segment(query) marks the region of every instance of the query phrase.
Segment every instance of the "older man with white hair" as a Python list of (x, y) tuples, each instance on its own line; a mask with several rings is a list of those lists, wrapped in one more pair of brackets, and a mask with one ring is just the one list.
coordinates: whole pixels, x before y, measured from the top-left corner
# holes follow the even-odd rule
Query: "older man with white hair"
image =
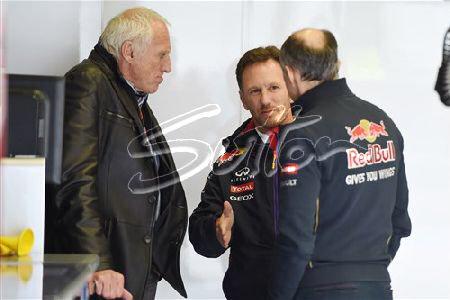
[[(163, 79), (163, 75), (171, 71), (171, 46), (167, 20), (154, 11), (146, 8), (139, 7), (127, 10), (110, 20), (89, 58), (72, 68), (66, 75), (66, 90), (64, 132), (63, 176), (57, 199), (59, 216), (57, 229), (61, 238), (61, 250), (70, 253), (94, 253), (100, 256), (100, 266), (89, 281), (90, 293), (106, 298), (117, 298), (154, 299), (157, 282), (164, 277), (183, 297), (187, 295), (180, 275), (179, 252), (186, 231), (187, 221), (187, 208), (185, 195), (168, 146), (156, 119), (147, 103), (148, 95), (156, 92)], [(138, 173), (144, 181), (132, 181)]]

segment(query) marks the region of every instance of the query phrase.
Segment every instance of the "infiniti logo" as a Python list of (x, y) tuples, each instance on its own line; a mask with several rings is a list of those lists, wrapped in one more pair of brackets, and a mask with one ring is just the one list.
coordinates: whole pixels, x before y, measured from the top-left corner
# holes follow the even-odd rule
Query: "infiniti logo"
[(235, 173), (236, 176), (239, 177), (245, 176), (249, 174), (250, 170), (248, 167), (244, 167), (244, 168), (236, 172)]

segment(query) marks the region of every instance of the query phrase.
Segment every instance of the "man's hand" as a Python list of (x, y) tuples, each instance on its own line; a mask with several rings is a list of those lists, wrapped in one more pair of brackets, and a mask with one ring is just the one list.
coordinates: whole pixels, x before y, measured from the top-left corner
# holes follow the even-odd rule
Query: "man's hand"
[(124, 276), (120, 273), (110, 270), (106, 270), (102, 271), (96, 272), (89, 278), (88, 282), (89, 294), (91, 295), (95, 293), (101, 296), (106, 299), (112, 299), (119, 298), (127, 300), (132, 300), (133, 296), (124, 287)]
[(234, 222), (234, 213), (231, 204), (227, 201), (224, 202), (224, 207), (222, 215), (217, 219), (215, 224), (216, 226), (216, 236), (219, 242), (224, 248), (228, 247), (230, 242), (232, 233), (232, 229)]

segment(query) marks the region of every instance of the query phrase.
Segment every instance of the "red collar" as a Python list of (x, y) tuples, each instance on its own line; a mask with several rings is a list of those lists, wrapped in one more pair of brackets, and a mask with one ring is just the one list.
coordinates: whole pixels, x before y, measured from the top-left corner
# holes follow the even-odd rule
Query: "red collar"
[[(269, 147), (275, 154), (277, 145), (278, 140), (277, 137), (279, 132), (279, 128), (278, 126), (276, 127), (270, 128), (265, 134), (269, 135), (269, 140), (270, 142)], [(251, 130), (255, 129), (255, 125), (253, 119), (251, 119), (244, 129), (240, 134), (241, 135), (245, 134), (246, 133)]]

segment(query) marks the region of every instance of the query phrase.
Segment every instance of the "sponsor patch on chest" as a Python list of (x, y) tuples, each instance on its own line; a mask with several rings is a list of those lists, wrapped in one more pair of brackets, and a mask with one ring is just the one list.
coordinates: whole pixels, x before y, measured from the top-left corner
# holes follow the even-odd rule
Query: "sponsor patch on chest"
[(238, 185), (231, 185), (230, 188), (230, 193), (242, 193), (252, 191), (254, 190), (255, 185), (254, 181), (251, 181), (246, 183)]
[(233, 176), (231, 177), (230, 182), (231, 184), (248, 182), (249, 181), (254, 179), (255, 177), (255, 175), (254, 175), (249, 167), (245, 167), (243, 168), (242, 168), (237, 171), (233, 172)]
[(254, 198), (254, 194), (252, 193), (249, 194), (236, 196), (232, 195), (228, 198), (232, 201), (245, 201), (252, 200)]
[(233, 150), (230, 152), (226, 152), (216, 160), (218, 166), (220, 166), (227, 162), (231, 162), (234, 158), (243, 154), (246, 152), (246, 149), (240, 148), (238, 149)]

